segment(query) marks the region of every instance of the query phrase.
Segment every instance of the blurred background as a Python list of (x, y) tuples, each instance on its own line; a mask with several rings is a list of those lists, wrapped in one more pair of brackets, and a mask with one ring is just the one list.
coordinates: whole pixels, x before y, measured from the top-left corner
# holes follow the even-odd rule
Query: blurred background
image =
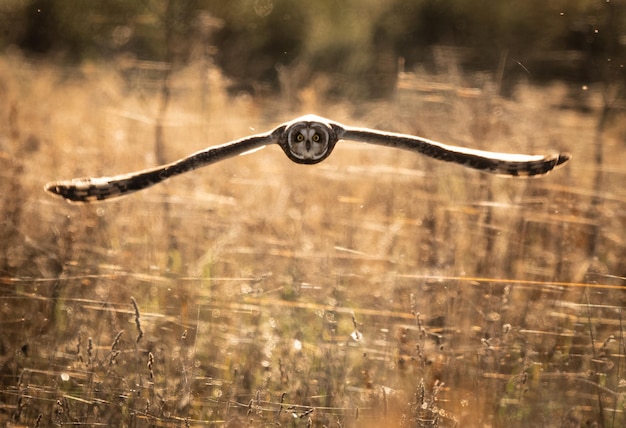
[[(7, 426), (229, 426), (582, 427), (617, 427), (626, 425), (626, 368), (623, 312), (626, 302), (625, 72), (626, 2), (619, 0), (540, 1), (390, 0), (303, 1), (293, 0), (173, 1), (3, 0), (0, 7), (0, 421)], [(525, 180), (495, 177), (392, 149), (342, 141), (329, 159), (316, 166), (294, 165), (276, 146), (213, 165), (124, 198), (105, 203), (70, 205), (43, 192), (45, 182), (83, 176), (110, 176), (170, 162), (198, 150), (267, 130), (308, 112), (347, 124), (418, 135), (448, 144), (513, 153), (572, 152), (572, 161), (543, 178)]]
[[(507, 96), (520, 79), (543, 83), (556, 80), (586, 84), (623, 77), (620, 59), (624, 49), (624, 5), (619, 1), (588, 1), (469, 2), (462, 0), (438, 1), (347, 1), (343, 3), (257, 0), (168, 2), (164, 1), (110, 2), (68, 1), (28, 1), (6, 0), (1, 7), (2, 32), (1, 45), (4, 49), (18, 49), (28, 54), (68, 64), (117, 61), (130, 67), (134, 61), (161, 61), (176, 69), (198, 60), (209, 61), (232, 80), (228, 88), (232, 92), (286, 89), (285, 78), (298, 87), (321, 75), (326, 75), (333, 83), (332, 95), (366, 98), (389, 96), (394, 90), (399, 71), (412, 71), (419, 68), (437, 72), (443, 54), (453, 56), (462, 71), (495, 73)], [(446, 47), (445, 53), (434, 50), (436, 46)]]

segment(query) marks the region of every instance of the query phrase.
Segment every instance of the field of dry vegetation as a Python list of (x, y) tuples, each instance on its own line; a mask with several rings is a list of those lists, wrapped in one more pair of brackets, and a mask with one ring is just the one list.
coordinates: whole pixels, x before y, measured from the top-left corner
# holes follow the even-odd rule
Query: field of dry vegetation
[[(617, 109), (598, 130), (605, 90), (600, 87), (576, 88), (557, 83), (544, 87), (520, 86), (511, 100), (498, 97), (493, 79), (486, 76), (402, 75), (393, 100), (354, 104), (326, 102), (320, 92), (330, 84), (321, 78), (300, 91), (284, 91), (284, 96), (227, 94), (225, 78), (204, 63), (170, 73), (168, 99), (162, 89), (164, 69), (157, 64), (97, 64), (69, 69), (7, 55), (0, 62), (0, 421), (8, 426), (129, 426), (528, 427), (617, 427), (626, 425), (626, 348), (623, 309), (626, 305), (626, 208), (624, 124)], [(574, 160), (546, 177), (528, 180), (493, 177), (398, 150), (341, 142), (328, 160), (316, 166), (294, 165), (276, 146), (214, 165), (107, 204), (72, 205), (43, 193), (43, 184), (52, 180), (123, 173), (171, 161), (205, 147), (266, 130), (305, 113), (315, 113), (340, 122), (420, 135), (451, 144), (508, 152), (571, 151)]]

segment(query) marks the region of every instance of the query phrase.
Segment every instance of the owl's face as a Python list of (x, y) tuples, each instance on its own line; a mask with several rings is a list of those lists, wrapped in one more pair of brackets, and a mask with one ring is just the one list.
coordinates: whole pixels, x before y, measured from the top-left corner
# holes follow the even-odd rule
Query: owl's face
[(290, 159), (297, 163), (306, 164), (314, 164), (323, 160), (329, 155), (337, 141), (337, 136), (331, 125), (318, 121), (304, 120), (301, 120), (290, 123), (287, 127), (279, 144)]

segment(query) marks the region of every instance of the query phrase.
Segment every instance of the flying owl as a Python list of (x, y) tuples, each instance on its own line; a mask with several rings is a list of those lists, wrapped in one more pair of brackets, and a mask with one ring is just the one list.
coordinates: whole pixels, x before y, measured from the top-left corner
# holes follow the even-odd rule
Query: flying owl
[(157, 167), (136, 172), (109, 177), (81, 178), (52, 182), (45, 185), (45, 190), (73, 202), (90, 202), (104, 200), (129, 194), (157, 184), (171, 177), (272, 144), (278, 144), (292, 162), (303, 164), (316, 164), (327, 158), (340, 140), (349, 140), (379, 145), (416, 152), (439, 160), (456, 163), (471, 168), (503, 176), (527, 177), (544, 175), (567, 162), (572, 156), (568, 153), (555, 153), (544, 155), (509, 154), (477, 150), (447, 145), (420, 137), (365, 128), (351, 127), (314, 115), (307, 115), (280, 125), (273, 130), (202, 150), (172, 163)]

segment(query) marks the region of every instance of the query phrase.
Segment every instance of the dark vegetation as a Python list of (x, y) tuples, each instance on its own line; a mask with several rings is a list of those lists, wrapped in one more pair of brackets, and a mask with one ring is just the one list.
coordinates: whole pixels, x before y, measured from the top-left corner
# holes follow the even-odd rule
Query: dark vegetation
[[(618, 427), (626, 425), (624, 309), (626, 305), (626, 204), (621, 37), (621, 2), (404, 2), (359, 2), (359, 21), (345, 20), (357, 7), (348, 1), (341, 9), (322, 2), (222, 2), (4, 2), (0, 85), (0, 421), (8, 426), (195, 426)], [(501, 179), (385, 148), (341, 143), (329, 159), (314, 168), (293, 164), (276, 147), (229, 160), (115, 202), (73, 206), (42, 193), (46, 181), (88, 175), (110, 175), (170, 161), (204, 147), (247, 135), (310, 111), (350, 124), (417, 134), (453, 144), (511, 152), (572, 151), (574, 158), (568, 166), (537, 180)]]
[[(23, 1), (9, 0), (0, 7), (0, 47), (16, 46), (29, 52), (60, 57), (75, 62), (130, 56), (139, 60), (162, 61), (181, 66), (196, 58), (209, 56), (229, 76), (236, 80), (236, 89), (257, 87), (264, 84), (278, 88), (282, 73), (289, 72), (301, 85), (320, 73), (332, 75), (338, 94), (363, 99), (389, 94), (394, 87), (399, 58), (403, 59), (402, 67), (435, 66), (432, 46), (452, 46), (457, 50), (459, 65), (466, 71), (498, 71), (507, 75), (507, 83), (531, 76), (535, 82), (565, 79), (586, 84), (605, 80), (607, 71), (624, 76), (618, 60), (624, 56), (623, 32), (626, 21), (626, 5), (620, 1), (589, 0), (525, 1), (397, 0), (382, 2), (372, 0), (328, 1), (311, 2), (303, 1), (239, 0), (225, 1), (191, 0), (182, 2), (162, 0), (92, 2), (84, 0), (39, 0)], [(609, 57), (614, 63), (606, 67)]]

